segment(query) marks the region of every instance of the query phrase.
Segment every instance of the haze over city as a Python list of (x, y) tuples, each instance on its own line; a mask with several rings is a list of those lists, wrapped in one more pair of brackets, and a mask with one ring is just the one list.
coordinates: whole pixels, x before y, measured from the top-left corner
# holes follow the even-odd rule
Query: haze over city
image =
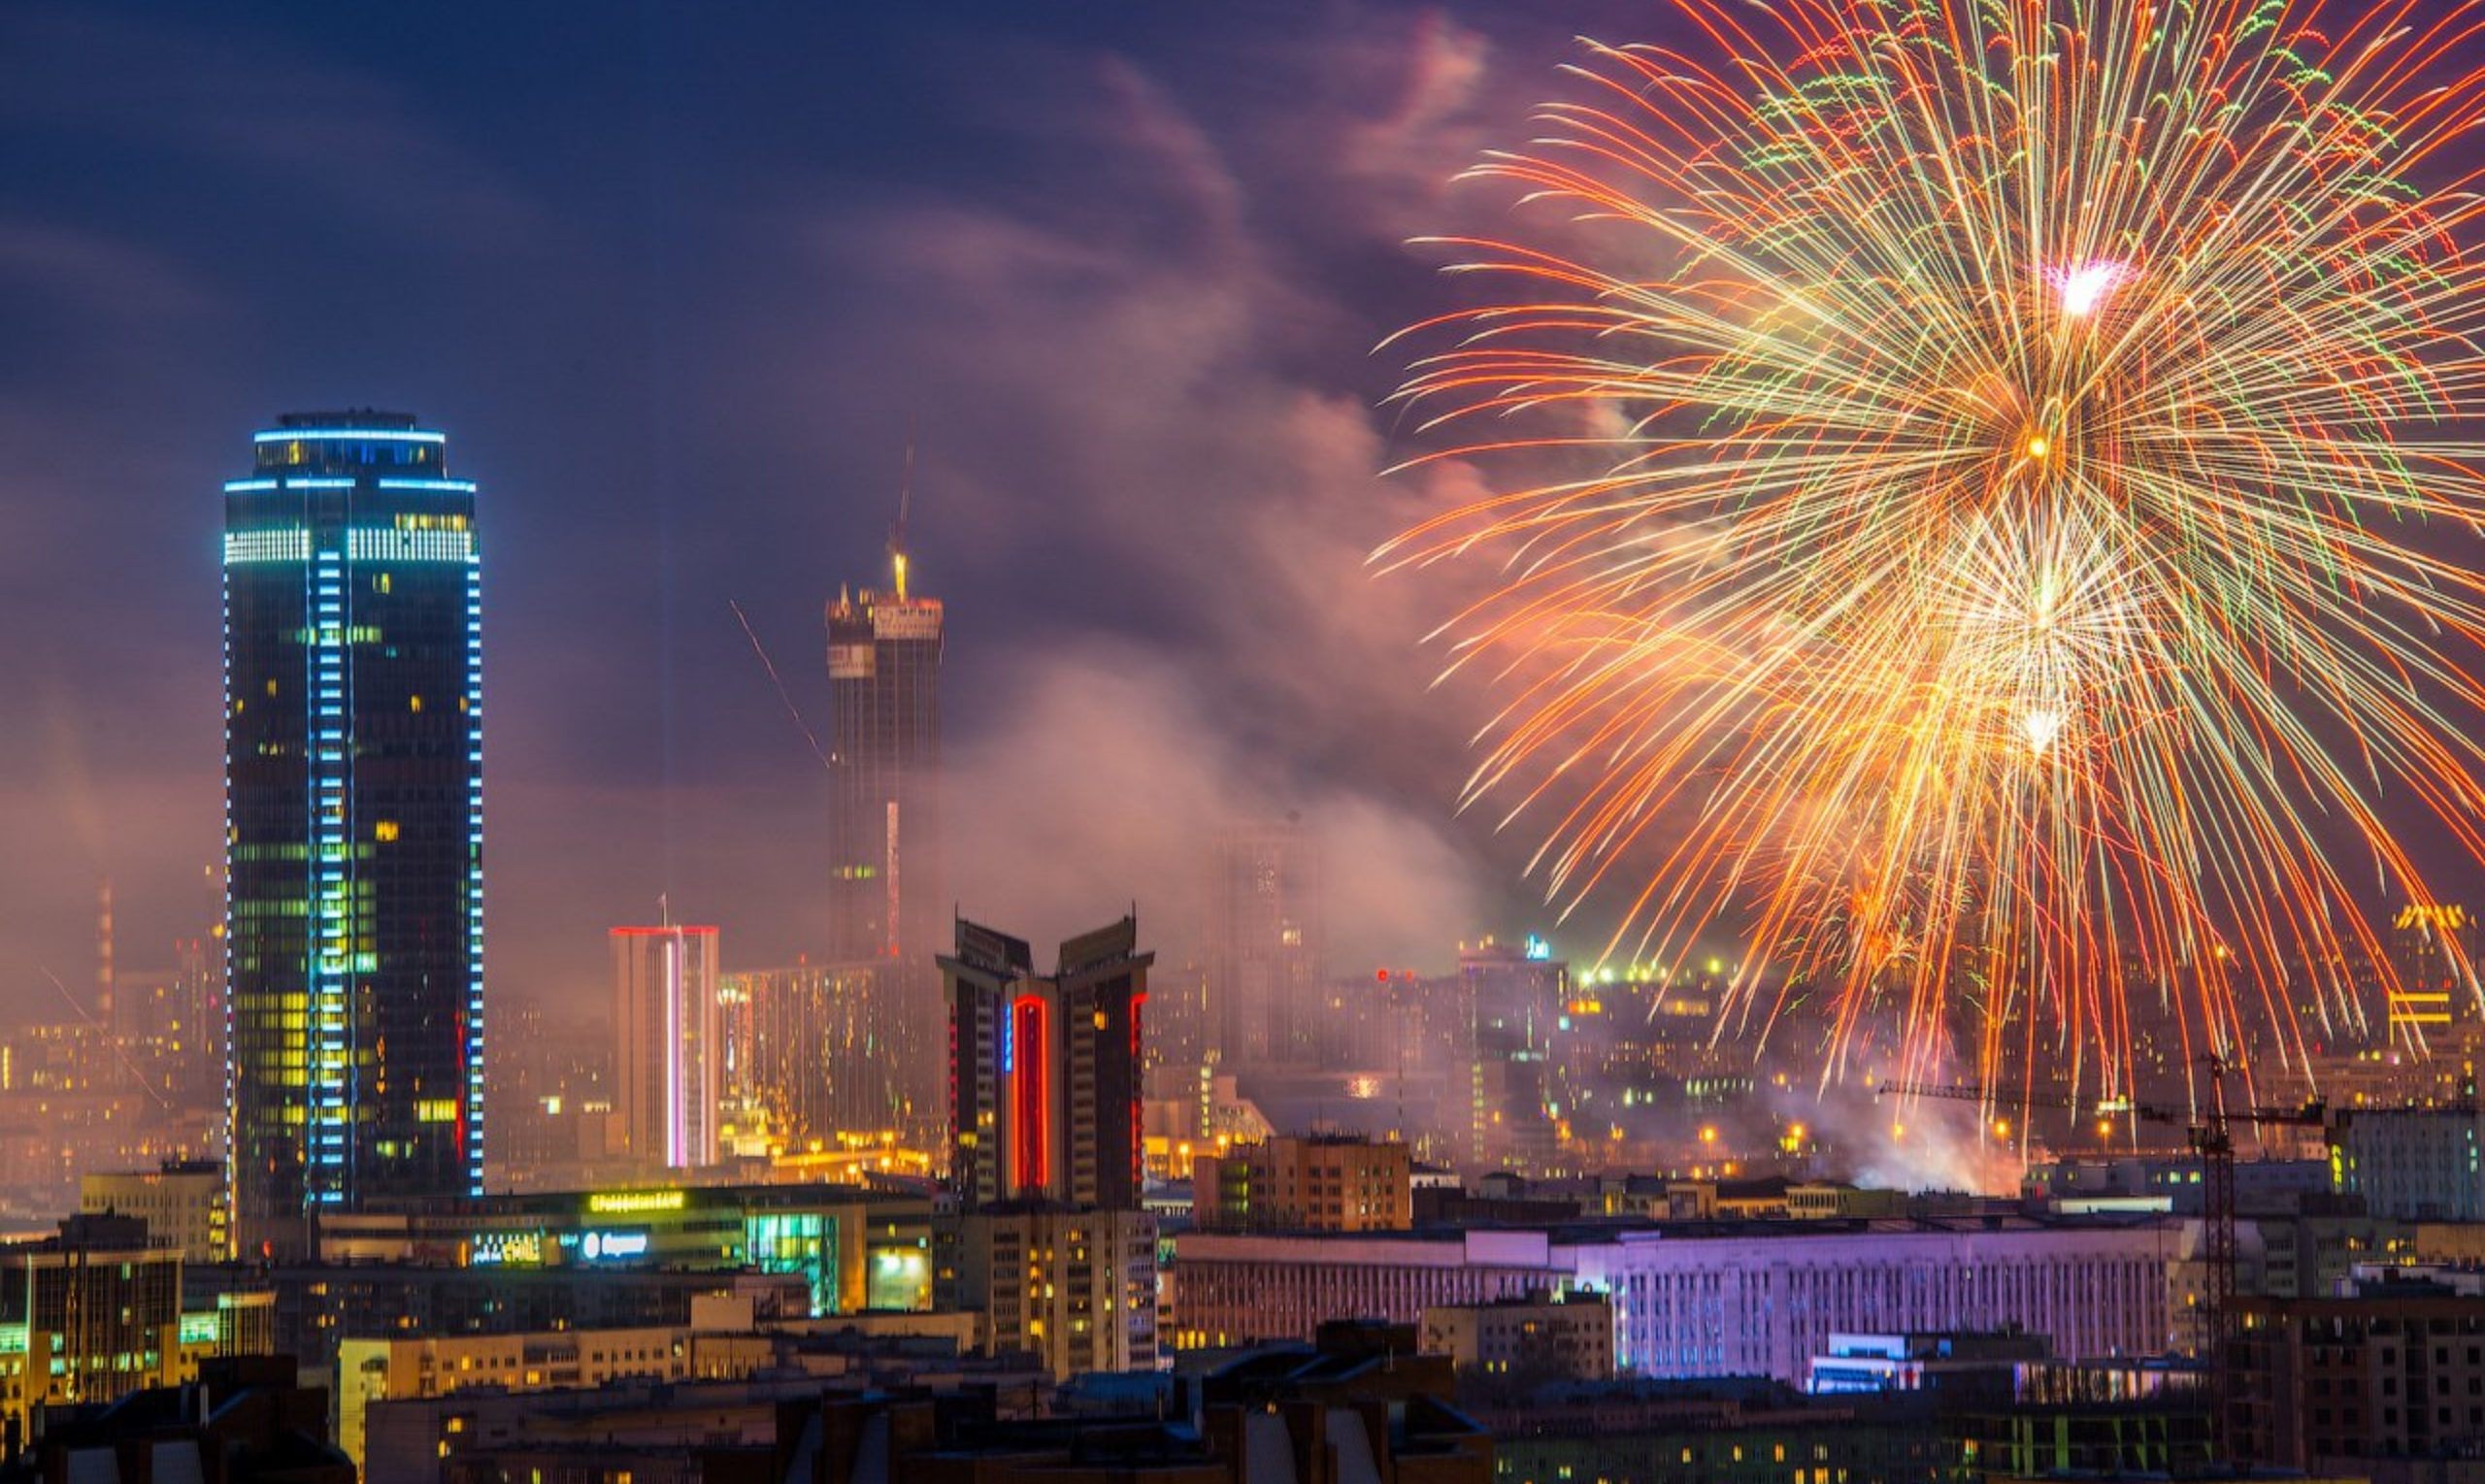
[(215, 920), (218, 820), (216, 484), (248, 472), (248, 431), (295, 407), (404, 407), (450, 433), (487, 541), (492, 989), (557, 1006), (603, 995), (602, 929), (656, 907), (726, 924), (734, 962), (779, 962), (817, 948), (821, 770), (734, 618), (738, 602), (813, 729), (825, 726), (818, 612), (842, 585), (881, 581), (911, 425), (917, 582), (948, 600), (952, 890), (969, 912), (1060, 932), (1141, 900), (1169, 947), (1195, 940), (1199, 835), (1226, 817), (1300, 809), (1356, 870), (1333, 873), (1332, 961), (1441, 966), (1457, 935), (1544, 924), (1518, 872), (1533, 839), (1451, 813), (1480, 699), (1425, 689), (1445, 655), (1421, 639), (1449, 610), (1452, 581), (1374, 578), (1366, 555), (1409, 517), (1469, 492), (1456, 466), (1391, 479), (1377, 472), (1412, 447), (1385, 398), (1404, 367), (1380, 340), (1441, 301), (1441, 251), (1408, 242), (1503, 207), (1448, 183), (1487, 139), (1508, 137), (1592, 14), (1378, 5), (1269, 7), (1178, 18), (966, 6), (853, 15), (773, 9), (313, 11), (106, 4), (13, 7), (0, 20), (1, 415), (13, 452), (4, 601), (29, 642), (0, 660), (16, 721), (0, 738), (8, 954), (0, 1005), (41, 1016), (92, 969), (95, 882), (114, 880), (123, 963), (148, 963)]

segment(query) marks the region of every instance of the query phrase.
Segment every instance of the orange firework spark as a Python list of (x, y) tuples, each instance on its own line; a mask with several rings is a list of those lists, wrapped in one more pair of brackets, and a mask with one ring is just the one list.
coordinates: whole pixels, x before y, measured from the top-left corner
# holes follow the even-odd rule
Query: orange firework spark
[(2396, 830), (2418, 816), (2474, 859), (2485, 851), (2478, 653), (2485, 587), (2470, 566), (2485, 492), (2467, 421), (2484, 379), (2485, 276), (2464, 247), (2480, 204), (2451, 153), (2484, 117), (2472, 5), (2016, 0), (1675, 1), (1699, 47), (1597, 48), (1534, 148), (1487, 157), (1473, 173), (1571, 214), (1554, 246), (1447, 240), (1505, 298), (1414, 328), (1441, 347), (1416, 363), (1402, 395), (1439, 426), (1508, 419), (1523, 430), (1427, 456), (1587, 468), (1427, 520), (1382, 551), (1392, 565), (1497, 552), (1508, 580), (1448, 624), (1459, 665), (1483, 664), (1508, 687), (1469, 789), (1544, 822), (1537, 867), (1565, 907), (1617, 885), (1630, 910), (1609, 948), (1676, 953), (1712, 927), (1750, 942), (1733, 1023), (1765, 1035), (1798, 997), (1826, 1007), (1833, 1078), (1867, 1045), (1897, 1077), (2029, 1075), (2040, 1062), (2106, 1094), (2129, 1089), (2137, 1013), (2165, 1015), (2190, 1053), (2301, 1058), (2308, 1029), (2362, 1026), (2341, 956), (2378, 956), (2350, 879), (2434, 901)]

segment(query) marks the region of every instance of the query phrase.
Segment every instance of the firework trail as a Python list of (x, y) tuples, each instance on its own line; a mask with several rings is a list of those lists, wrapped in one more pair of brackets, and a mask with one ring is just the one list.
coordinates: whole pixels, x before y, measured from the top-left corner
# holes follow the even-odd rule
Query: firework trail
[(1536, 868), (1567, 909), (1602, 886), (1630, 907), (1610, 951), (1675, 953), (1711, 928), (1750, 943), (1732, 1027), (1764, 1037), (1801, 999), (1830, 1021), (1825, 1081), (1867, 1054), (1898, 1077), (2066, 1075), (2106, 1094), (2129, 1089), (2136, 1015), (2170, 1017), (2189, 1055), (2255, 1044), (2294, 1061), (2313, 1030), (2362, 1025), (2341, 956), (2377, 953), (2355, 887), (2434, 900), (2395, 831), (2412, 818), (2477, 857), (2484, 584), (2471, 568), (2485, 497), (2473, 429), (2485, 276), (2464, 247), (2481, 209), (2461, 158), (2482, 118), (2474, 5), (1914, 0), (1674, 1), (1698, 46), (1592, 48), (1576, 100), (1544, 111), (1545, 137), (1471, 172), (1570, 214), (1546, 246), (1449, 239), (1487, 300), (1407, 332), (1425, 347), (1401, 395), (1460, 459), (1578, 471), (1476, 503), (1404, 533), (1377, 559), (1408, 566), (1489, 552), (1508, 580), (1446, 625), (1458, 666), (1482, 666), (1506, 686), (1468, 792), (1544, 831)]

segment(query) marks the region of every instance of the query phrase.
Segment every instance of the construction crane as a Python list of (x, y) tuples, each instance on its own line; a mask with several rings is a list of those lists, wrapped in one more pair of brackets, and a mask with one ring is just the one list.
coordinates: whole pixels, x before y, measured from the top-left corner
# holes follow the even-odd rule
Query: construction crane
[[(2222, 1447), (2228, 1442), (2227, 1403), (2237, 1266), (2236, 1163), (2232, 1127), (2239, 1122), (2261, 1127), (2315, 1127), (2336, 1138), (2325, 1103), (2315, 1099), (2295, 1107), (2262, 1106), (2229, 1109), (2223, 1081), (2233, 1066), (2213, 1053), (2203, 1057), (2210, 1094), (2200, 1114), (2156, 1105), (2135, 1103), (2112, 1109), (2145, 1121), (2186, 1125), (2189, 1143), (2200, 1161), (2203, 1191), (2203, 1261), (2202, 1347), (2207, 1360), (2212, 1428)], [(1988, 1089), (1978, 1085), (1884, 1082), (1877, 1091), (1883, 1096), (1970, 1100), (1985, 1105), (1994, 1101)], [(2078, 1110), (2077, 1100), (2068, 1095), (2031, 1096), (2017, 1100), (2022, 1105)]]

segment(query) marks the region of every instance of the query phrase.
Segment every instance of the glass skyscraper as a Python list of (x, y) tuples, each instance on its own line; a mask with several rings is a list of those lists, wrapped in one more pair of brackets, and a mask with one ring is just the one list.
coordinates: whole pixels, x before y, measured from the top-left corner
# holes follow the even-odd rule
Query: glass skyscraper
[(400, 413), (293, 413), (256, 437), (253, 475), (226, 483), (224, 550), (229, 1146), (237, 1246), (245, 1257), (303, 1252), (312, 1215), (380, 1198), (480, 1194), (482, 1145), (481, 694), (480, 569), (473, 482), (447, 478), (444, 436)]

